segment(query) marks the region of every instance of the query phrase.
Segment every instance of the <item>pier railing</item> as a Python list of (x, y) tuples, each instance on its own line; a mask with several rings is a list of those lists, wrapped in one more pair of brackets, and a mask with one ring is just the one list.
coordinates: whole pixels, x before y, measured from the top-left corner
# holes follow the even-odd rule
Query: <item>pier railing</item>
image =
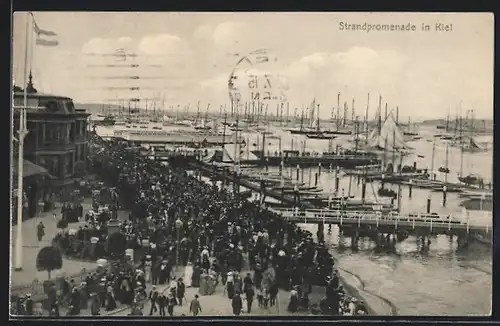
[(414, 213), (407, 213), (409, 214), (391, 212), (384, 214), (379, 211), (370, 212), (362, 211), (348, 211), (332, 210), (310, 209), (305, 210), (293, 209), (285, 209), (273, 208), (273, 210), (280, 214), (285, 218), (290, 221), (298, 223), (326, 223), (344, 225), (356, 225), (359, 227), (366, 225), (377, 226), (392, 226), (396, 229), (401, 228), (407, 229), (424, 228), (428, 228), (431, 232), (436, 231), (453, 231), (478, 232), (491, 232), (491, 225), (483, 225), (473, 224), (467, 219), (466, 221), (460, 220), (450, 215), (441, 215)]

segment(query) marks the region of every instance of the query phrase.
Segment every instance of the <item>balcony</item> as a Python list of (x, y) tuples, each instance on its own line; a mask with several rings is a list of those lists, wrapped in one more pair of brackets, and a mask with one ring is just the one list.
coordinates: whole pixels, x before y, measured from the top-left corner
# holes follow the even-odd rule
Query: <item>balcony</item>
[(68, 152), (74, 150), (75, 146), (73, 142), (62, 143), (56, 142), (47, 142), (43, 144), (42, 144), (38, 147), (37, 151), (43, 151), (62, 152)]

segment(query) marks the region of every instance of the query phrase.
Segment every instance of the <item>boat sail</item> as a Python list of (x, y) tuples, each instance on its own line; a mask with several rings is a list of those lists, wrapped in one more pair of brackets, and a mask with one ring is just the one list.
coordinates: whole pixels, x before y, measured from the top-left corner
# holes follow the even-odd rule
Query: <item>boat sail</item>
[(365, 149), (370, 150), (381, 151), (379, 150), (392, 152), (397, 151), (401, 152), (408, 151), (412, 150), (413, 148), (407, 145), (404, 139), (404, 137), (399, 127), (396, 124), (392, 112), (391, 112), (379, 130), (375, 129), (368, 138), (367, 144)]

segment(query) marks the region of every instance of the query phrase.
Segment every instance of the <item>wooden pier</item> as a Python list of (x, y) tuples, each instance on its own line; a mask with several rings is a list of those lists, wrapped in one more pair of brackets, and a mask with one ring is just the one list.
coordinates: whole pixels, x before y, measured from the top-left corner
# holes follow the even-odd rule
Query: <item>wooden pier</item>
[(264, 180), (258, 183), (250, 181), (242, 177), (241, 173), (232, 172), (226, 167), (222, 171), (216, 166), (197, 161), (188, 163), (190, 167), (209, 177), (213, 180), (220, 180), (227, 184), (233, 183), (234, 191), (239, 191), (239, 186), (243, 186), (251, 190), (273, 198), (294, 208), (275, 208), (271, 209), (289, 221), (294, 223), (317, 224), (318, 228), (318, 237), (323, 237), (324, 228), (327, 223), (329, 227), (334, 224), (338, 225), (341, 234), (351, 237), (351, 246), (356, 248), (360, 237), (367, 236), (373, 239), (377, 244), (377, 248), (394, 248), (396, 242), (404, 240), (411, 234), (418, 238), (423, 248), (428, 248), (430, 243), (429, 235), (445, 234), (451, 237), (456, 236), (460, 248), (464, 247), (479, 234), (488, 241), (492, 238), (492, 225), (481, 225), (461, 220), (459, 216), (415, 213), (405, 213), (374, 211), (359, 211), (319, 209), (305, 199), (300, 201), (300, 196), (291, 196), (278, 191), (267, 188)]
[(256, 192), (260, 192), (264, 195), (280, 201), (291, 206), (297, 206), (308, 209), (313, 209), (316, 207), (307, 201), (296, 201), (295, 197), (279, 191), (274, 190), (264, 186), (260, 183), (251, 182), (242, 175), (234, 172), (231, 173), (228, 169), (222, 171), (215, 166), (212, 166), (198, 161), (196, 162), (189, 162), (189, 166), (199, 171), (210, 178), (228, 183), (232, 183), (236, 190), (238, 186), (242, 186)]
[(328, 155), (319, 154), (315, 155), (308, 153), (309, 155), (302, 154), (296, 155), (284, 155), (281, 153), (276, 152), (272, 153), (268, 151), (265, 155), (258, 151), (252, 151), (259, 159), (257, 160), (240, 160), (240, 164), (250, 164), (260, 166), (279, 166), (282, 164), (285, 166), (317, 167), (317, 166), (321, 165), (326, 168), (331, 167), (353, 168), (361, 166), (380, 164), (381, 161), (375, 157), (368, 155), (358, 154), (360, 155), (338, 155), (334, 154)]
[(359, 227), (370, 226), (380, 228), (385, 228), (410, 232), (424, 230), (434, 234), (444, 234), (475, 233), (473, 232), (492, 234), (492, 226), (473, 224), (468, 221), (461, 221), (459, 218), (452, 215), (443, 215), (412, 213), (407, 214), (390, 212), (386, 214), (379, 212), (355, 211), (324, 210), (318, 209), (309, 209), (303, 210), (295, 209), (277, 208), (273, 210), (289, 221), (297, 223), (315, 223), (336, 224), (342, 226), (352, 226)]

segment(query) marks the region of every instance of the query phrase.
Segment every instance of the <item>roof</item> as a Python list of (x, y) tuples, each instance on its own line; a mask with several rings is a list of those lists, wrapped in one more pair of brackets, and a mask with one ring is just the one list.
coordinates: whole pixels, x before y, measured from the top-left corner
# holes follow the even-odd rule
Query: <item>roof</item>
[[(48, 171), (48, 170), (25, 159), (23, 161), (23, 177), (27, 177), (35, 175), (42, 175), (40, 174), (50, 175)], [(14, 158), (13, 165), (13, 171), (14, 175), (17, 175), (18, 171), (18, 160)]]
[[(27, 97), (30, 98), (50, 98), (67, 99), (71, 100), (71, 98), (70, 97), (57, 95), (45, 93), (35, 92), (37, 93), (27, 93)], [(14, 96), (17, 97), (24, 97), (24, 92), (14, 92)]]

